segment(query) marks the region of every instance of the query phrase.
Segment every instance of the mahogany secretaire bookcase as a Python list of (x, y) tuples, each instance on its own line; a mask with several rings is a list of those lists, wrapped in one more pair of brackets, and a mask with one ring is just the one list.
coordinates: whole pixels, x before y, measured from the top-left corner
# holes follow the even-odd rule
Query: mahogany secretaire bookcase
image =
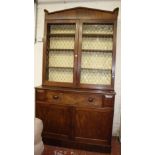
[(43, 120), (44, 127), (43, 132), (43, 139), (45, 143), (61, 146), (84, 149), (93, 151), (110, 152), (111, 148), (112, 126), (113, 122), (114, 104), (115, 93), (114, 89), (115, 69), (116, 41), (117, 18), (118, 14), (118, 7), (112, 11), (106, 11), (81, 7), (64, 10), (49, 13), (46, 9), (45, 12), (44, 39), (43, 54), (43, 63), (42, 86), (35, 88), (36, 117), (37, 117)]

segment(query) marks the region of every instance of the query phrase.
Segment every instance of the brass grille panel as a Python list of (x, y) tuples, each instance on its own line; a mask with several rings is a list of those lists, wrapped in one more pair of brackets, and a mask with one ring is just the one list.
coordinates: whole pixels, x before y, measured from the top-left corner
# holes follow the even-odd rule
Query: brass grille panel
[(83, 33), (86, 34), (113, 34), (113, 25), (107, 24), (93, 24), (95, 25), (89, 24), (84, 24), (83, 27)]
[[(50, 51), (48, 55), (48, 67), (47, 65), (48, 71), (48, 79), (49, 81), (58, 82), (69, 82), (69, 83), (73, 82), (73, 75), (74, 57), (74, 50), (75, 36), (76, 24), (72, 24), (54, 24), (50, 25), (50, 42), (49, 47)], [(71, 49), (73, 51), (68, 51)]]
[(111, 71), (97, 70), (86, 69), (82, 69), (81, 73), (81, 77), (80, 82), (83, 84), (97, 84), (106, 85), (110, 85), (111, 83)]
[(49, 66), (52, 67), (50, 66), (57, 67), (73, 67), (73, 60), (74, 62), (73, 52), (68, 51), (70, 52), (64, 51), (66, 52), (62, 51), (51, 51), (49, 54)]
[(49, 68), (49, 75), (48, 79), (49, 77), (49, 81), (62, 82), (73, 82), (73, 69), (63, 68)]
[(112, 50), (113, 46), (112, 48), (113, 45), (112, 38), (108, 38), (107, 36), (107, 38), (97, 37), (83, 37), (82, 45), (82, 49), (86, 49), (99, 50)]
[[(110, 52), (113, 48), (113, 36), (112, 38), (113, 32), (113, 25), (111, 24), (84, 24), (83, 27), (83, 34), (87, 34), (85, 35), (83, 35), (82, 42), (82, 47), (83, 53), (82, 51), (81, 66), (81, 73), (80, 82), (83, 84), (88, 84), (107, 85), (111, 85), (111, 81), (112, 61), (112, 52)], [(83, 51), (86, 50), (85, 52)]]
[(112, 53), (96, 52), (83, 52), (82, 55), (82, 68), (90, 68), (105, 69), (111, 69), (112, 67)]
[(51, 37), (50, 42), (50, 49), (74, 49), (74, 37)]
[(70, 34), (75, 33), (75, 24), (54, 24), (50, 26), (50, 33), (53, 34), (59, 34), (63, 33), (64, 34), (65, 33)]

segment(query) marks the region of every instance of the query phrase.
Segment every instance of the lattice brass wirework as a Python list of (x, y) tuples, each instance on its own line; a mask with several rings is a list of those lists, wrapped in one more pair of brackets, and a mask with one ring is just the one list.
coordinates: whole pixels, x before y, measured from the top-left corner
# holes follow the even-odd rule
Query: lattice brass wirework
[(50, 27), (50, 33), (53, 34), (58, 34), (65, 33), (70, 34), (71, 32), (71, 34), (74, 33), (75, 33), (75, 24), (52, 24)]
[(64, 51), (66, 52), (62, 51), (51, 51), (49, 54), (49, 66), (52, 67), (50, 66), (59, 67), (73, 67), (73, 65), (74, 57), (73, 52), (69, 51), (70, 52)]
[(51, 37), (50, 42), (50, 48), (53, 49), (74, 49), (74, 37)]
[(97, 70), (86, 69), (82, 69), (81, 74), (80, 83), (85, 84), (95, 84), (106, 85), (110, 85), (111, 83), (111, 71)]
[(82, 49), (90, 49), (94, 50), (92, 49), (97, 50), (112, 50), (113, 46), (112, 38), (108, 38), (96, 37), (83, 37), (82, 45)]
[[(51, 36), (50, 41), (50, 47), (49, 47), (51, 50), (50, 51), (48, 55), (49, 56), (48, 59), (49, 64), (48, 64), (50, 68), (49, 69), (48, 79), (49, 81), (62, 82), (73, 82), (73, 61), (74, 61), (73, 51), (68, 51), (67, 50), (67, 49), (71, 49), (73, 50), (74, 48), (75, 37), (65, 36), (63, 35), (66, 34), (75, 34), (76, 26), (75, 24), (52, 24), (50, 27), (50, 34), (56, 34), (53, 36)], [(53, 49), (59, 49), (59, 50), (58, 51), (52, 50)], [(65, 49), (65, 51), (61, 51), (60, 49), (61, 49)], [(65, 68), (66, 67), (72, 67), (72, 68)], [(59, 35), (58, 37), (57, 34), (59, 34)], [(62, 36), (60, 36), (61, 35), (62, 33)], [(62, 66), (63, 68), (61, 68)]]
[(71, 82), (69, 83), (73, 82), (73, 69), (63, 68), (49, 68), (49, 75), (48, 79), (49, 81), (62, 82)]
[(113, 25), (107, 24), (84, 24), (83, 27), (83, 33), (88, 34), (113, 34)]
[(82, 52), (82, 59), (81, 64), (82, 68), (90, 68), (105, 69), (111, 69), (112, 67), (112, 53), (96, 52)]

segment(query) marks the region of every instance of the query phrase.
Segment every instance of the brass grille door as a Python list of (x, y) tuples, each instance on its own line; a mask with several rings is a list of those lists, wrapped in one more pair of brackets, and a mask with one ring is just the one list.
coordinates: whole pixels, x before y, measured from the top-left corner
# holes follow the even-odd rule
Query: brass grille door
[(76, 27), (76, 23), (48, 23), (47, 27), (47, 44), (46, 49), (47, 47), (46, 58), (46, 81), (48, 84), (55, 85), (63, 85), (70, 86), (74, 85), (76, 76), (74, 73), (75, 73), (75, 68), (76, 60), (75, 62), (74, 57), (76, 50)]
[(97, 86), (110, 86), (112, 81), (112, 67), (113, 47), (113, 24), (111, 23), (83, 23), (82, 26), (82, 30), (81, 41), (82, 39), (81, 46), (81, 51), (80, 70), (80, 85), (86, 87), (88, 86), (86, 85)]

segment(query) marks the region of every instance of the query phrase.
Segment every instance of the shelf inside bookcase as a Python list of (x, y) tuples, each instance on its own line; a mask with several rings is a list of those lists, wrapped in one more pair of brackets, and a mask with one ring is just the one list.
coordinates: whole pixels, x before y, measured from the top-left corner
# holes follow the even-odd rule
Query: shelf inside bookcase
[(111, 38), (113, 37), (113, 34), (105, 34), (91, 33), (83, 33), (83, 37), (96, 37), (97, 38), (98, 37)]
[(63, 66), (48, 66), (48, 68), (61, 69), (73, 69), (73, 67)]
[(112, 50), (108, 50), (96, 49), (82, 49), (82, 52), (99, 52), (110, 53), (114, 52)]
[(71, 34), (73, 33), (56, 33), (58, 34), (54, 33), (52, 34), (47, 35), (50, 37), (75, 37), (75, 33)]
[(112, 69), (108, 69), (98, 68), (87, 68), (89, 67), (85, 68), (83, 67), (80, 69), (84, 70), (88, 70), (93, 71), (93, 70), (100, 71), (112, 71)]
[(57, 49), (59, 48), (55, 49), (54, 48), (52, 49), (48, 49), (49, 52), (55, 51), (59, 51), (57, 52), (62, 51), (67, 52), (65, 51), (69, 52), (73, 52), (75, 50), (73, 49)]

